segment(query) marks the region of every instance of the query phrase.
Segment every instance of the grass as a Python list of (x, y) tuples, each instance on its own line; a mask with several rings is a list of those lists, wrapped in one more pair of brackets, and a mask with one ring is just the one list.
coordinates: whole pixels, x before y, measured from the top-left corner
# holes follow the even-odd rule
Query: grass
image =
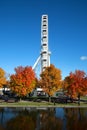
[(42, 99), (37, 101), (36, 103), (36, 100), (32, 99), (34, 101), (29, 101), (21, 100), (17, 102), (14, 102), (14, 100), (10, 100), (10, 102), (5, 102), (2, 100), (0, 100), (0, 107), (87, 107), (87, 102), (87, 97), (85, 96), (86, 97), (81, 97), (81, 101), (82, 100), (85, 100), (86, 102), (82, 102), (82, 101), (80, 103), (80, 105), (78, 105), (78, 101), (77, 101), (73, 103), (66, 103), (68, 104), (64, 103), (56, 103), (54, 104), (53, 102), (49, 102)]
[(66, 103), (68, 104), (62, 103), (55, 103), (55, 104), (51, 102), (35, 102), (29, 101), (31, 102), (27, 101), (23, 101), (22, 99), (22, 101), (11, 103), (6, 102), (2, 102), (0, 103), (0, 107), (87, 107), (87, 103), (85, 103), (81, 102), (79, 106), (78, 103)]
[(82, 101), (83, 100), (87, 100), (87, 96), (81, 96)]

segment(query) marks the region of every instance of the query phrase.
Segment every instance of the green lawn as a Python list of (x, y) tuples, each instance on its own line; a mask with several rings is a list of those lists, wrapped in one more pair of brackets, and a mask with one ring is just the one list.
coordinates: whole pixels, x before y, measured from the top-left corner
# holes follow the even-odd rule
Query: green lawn
[(87, 100), (87, 96), (83, 97), (81, 97), (81, 100), (85, 100), (86, 102), (80, 102), (80, 105), (78, 105), (78, 101), (76, 101), (73, 103), (66, 103), (68, 104), (64, 103), (56, 103), (45, 101), (45, 98), (43, 101), (43, 98), (39, 100), (40, 99), (35, 98), (37, 97), (31, 99), (31, 101), (19, 100), (21, 101), (16, 102), (15, 103), (13, 98), (13, 100), (9, 100), (9, 102), (4, 102), (4, 100), (0, 100), (0, 107), (87, 107)]
[(11, 103), (3, 102), (0, 103), (0, 107), (87, 107), (87, 103), (85, 103), (81, 102), (79, 106), (78, 103), (66, 103), (68, 104), (62, 103), (54, 103), (56, 104), (49, 102), (51, 103), (47, 102), (38, 102), (26, 101), (22, 101), (24, 100), (21, 101), (12, 103), (11, 101)]
[(87, 100), (87, 96), (81, 96), (81, 99), (86, 100)]

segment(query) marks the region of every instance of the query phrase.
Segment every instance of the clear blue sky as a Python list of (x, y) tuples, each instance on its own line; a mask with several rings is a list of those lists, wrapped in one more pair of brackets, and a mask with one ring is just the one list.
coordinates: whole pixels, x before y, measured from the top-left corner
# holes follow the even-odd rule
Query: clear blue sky
[(46, 14), (48, 14), (49, 20), (49, 49), (51, 52), (51, 63), (53, 64), (62, 71), (62, 78), (66, 77), (72, 70), (72, 72), (76, 70), (76, 69), (83, 70), (87, 73), (87, 0), (0, 0), (0, 67), (4, 69), (7, 73), (14, 73), (14, 68), (21, 65), (24, 66), (33, 66), (40, 53), (41, 37), (41, 15)]

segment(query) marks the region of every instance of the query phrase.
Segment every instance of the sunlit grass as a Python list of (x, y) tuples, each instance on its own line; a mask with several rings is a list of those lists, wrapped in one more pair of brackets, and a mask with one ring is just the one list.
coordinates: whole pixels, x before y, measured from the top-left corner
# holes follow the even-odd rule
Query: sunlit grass
[(68, 104), (62, 103), (55, 103), (55, 104), (51, 102), (39, 102), (25, 101), (21, 101), (17, 102), (11, 103), (4, 102), (0, 103), (0, 107), (87, 107), (87, 103), (85, 103), (81, 102), (79, 106), (78, 103), (66, 103)]

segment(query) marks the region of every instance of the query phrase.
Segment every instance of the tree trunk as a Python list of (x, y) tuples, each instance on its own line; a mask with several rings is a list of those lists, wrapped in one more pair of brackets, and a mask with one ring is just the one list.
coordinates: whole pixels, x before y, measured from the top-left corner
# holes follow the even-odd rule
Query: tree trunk
[(78, 94), (78, 105), (80, 105), (80, 94)]
[(49, 102), (51, 102), (51, 96), (49, 94)]
[(19, 99), (20, 103), (22, 99), (20, 96)]

